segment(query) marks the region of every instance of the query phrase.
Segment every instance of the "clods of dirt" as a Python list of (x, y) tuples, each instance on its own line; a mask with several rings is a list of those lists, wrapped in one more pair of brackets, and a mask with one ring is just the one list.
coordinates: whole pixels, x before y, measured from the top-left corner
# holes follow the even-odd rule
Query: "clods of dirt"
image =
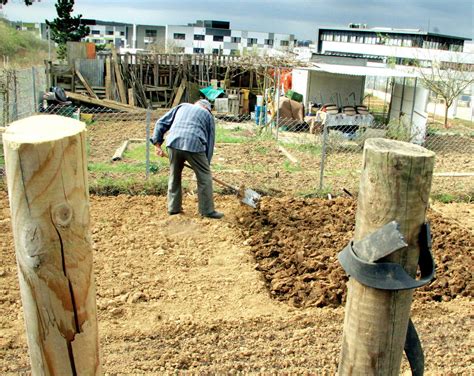
[[(344, 248), (352, 237), (355, 224), (356, 201), (341, 197), (332, 200), (285, 198), (265, 198), (259, 211), (249, 212), (238, 220), (250, 246), (257, 262), (257, 270), (261, 271), (272, 296), (277, 300), (284, 301), (295, 307), (309, 307), (339, 306), (345, 301), (347, 289), (345, 285), (348, 279), (337, 259), (338, 252)], [(435, 279), (429, 284), (415, 291), (415, 298), (424, 301), (448, 301), (459, 296), (471, 297), (474, 295), (472, 270), (474, 263), (472, 252), (474, 241), (473, 233), (432, 211), (429, 215), (431, 223), (433, 246), (432, 250), (437, 267)]]

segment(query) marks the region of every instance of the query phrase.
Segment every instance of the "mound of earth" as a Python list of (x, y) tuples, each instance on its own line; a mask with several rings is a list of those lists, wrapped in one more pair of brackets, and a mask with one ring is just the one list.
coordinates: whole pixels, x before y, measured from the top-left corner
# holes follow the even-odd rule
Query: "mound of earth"
[[(250, 212), (237, 219), (257, 261), (257, 269), (262, 272), (272, 296), (278, 300), (285, 301), (296, 307), (309, 307), (339, 306), (345, 301), (347, 277), (337, 259), (338, 252), (344, 248), (354, 235), (356, 203), (353, 199), (337, 198), (333, 200), (282, 198), (265, 198), (259, 211)], [(432, 250), (436, 264), (436, 278), (429, 284), (415, 291), (415, 299), (441, 301), (448, 301), (459, 296), (473, 297), (473, 279), (471, 271), (474, 263), (472, 252), (474, 235), (460, 226), (432, 211), (429, 215), (431, 223), (433, 246)]]

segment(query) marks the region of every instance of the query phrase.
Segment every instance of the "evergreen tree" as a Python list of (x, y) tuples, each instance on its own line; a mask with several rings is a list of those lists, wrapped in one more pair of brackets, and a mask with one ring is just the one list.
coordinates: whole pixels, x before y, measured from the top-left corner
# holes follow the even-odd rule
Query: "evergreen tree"
[(62, 60), (66, 58), (66, 43), (69, 41), (79, 41), (90, 33), (90, 29), (85, 25), (81, 24), (82, 14), (74, 17), (71, 15), (74, 5), (74, 0), (58, 0), (55, 6), (57, 11), (58, 17), (51, 21), (46, 20), (46, 24), (48, 25), (51, 35), (51, 39), (58, 44), (57, 57)]

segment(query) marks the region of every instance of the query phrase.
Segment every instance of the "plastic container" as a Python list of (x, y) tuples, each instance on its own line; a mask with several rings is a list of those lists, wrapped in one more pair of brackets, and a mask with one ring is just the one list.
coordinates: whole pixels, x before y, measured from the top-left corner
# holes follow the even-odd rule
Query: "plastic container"
[(263, 106), (263, 96), (261, 95), (257, 95), (256, 98), (257, 98), (256, 101), (256, 106), (259, 107)]
[(255, 120), (257, 125), (261, 125), (260, 124), (264, 125), (266, 122), (266, 107), (264, 106), (256, 106), (255, 109)]

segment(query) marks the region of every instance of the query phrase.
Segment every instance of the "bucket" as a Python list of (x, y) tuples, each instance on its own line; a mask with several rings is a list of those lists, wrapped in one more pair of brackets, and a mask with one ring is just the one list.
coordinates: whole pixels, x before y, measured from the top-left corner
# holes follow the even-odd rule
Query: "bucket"
[(256, 106), (260, 107), (263, 106), (263, 95), (257, 95), (256, 98), (257, 98), (256, 102)]

